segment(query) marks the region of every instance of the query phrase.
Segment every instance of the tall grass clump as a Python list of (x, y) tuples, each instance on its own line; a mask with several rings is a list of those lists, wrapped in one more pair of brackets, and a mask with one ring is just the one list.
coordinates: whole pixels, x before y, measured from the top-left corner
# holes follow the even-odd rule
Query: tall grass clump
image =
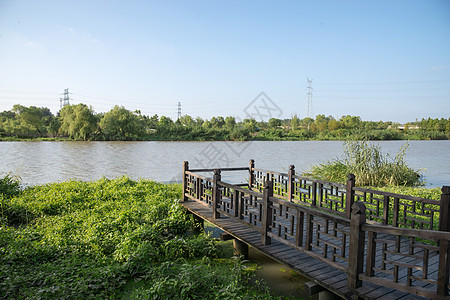
[(0, 195), (4, 197), (9, 198), (11, 197), (19, 194), (21, 190), (20, 182), (20, 178), (14, 176), (9, 173), (1, 178), (0, 179)]
[(324, 180), (343, 183), (347, 180), (347, 176), (351, 173), (355, 175), (357, 186), (370, 186), (374, 187), (383, 186), (418, 186), (423, 184), (422, 180), (422, 176), (419, 171), (415, 170), (408, 166), (405, 160), (405, 155), (409, 146), (407, 143), (402, 146), (393, 159), (389, 153), (383, 154), (380, 146), (370, 143), (366, 140), (362, 141), (347, 141), (344, 145), (344, 155), (332, 161), (312, 167), (308, 174), (316, 178)]

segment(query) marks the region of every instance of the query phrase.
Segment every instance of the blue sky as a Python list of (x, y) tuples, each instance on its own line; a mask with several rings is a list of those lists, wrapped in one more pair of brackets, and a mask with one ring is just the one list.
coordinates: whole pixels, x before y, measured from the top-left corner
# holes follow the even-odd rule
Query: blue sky
[(218, 115), (244, 117), (243, 109), (263, 90), (282, 111), (282, 118), (290, 118), (294, 113), (303, 118), (307, 113), (307, 78), (313, 79), (313, 114), (331, 115), (336, 118), (346, 115), (358, 115), (364, 120), (407, 122), (425, 117), (450, 118), (450, 1), (425, 0), (369, 1), (136, 1), (64, 1), (26, 1), (0, 0), (0, 111), (11, 109), (14, 104), (49, 107), (55, 114), (59, 109), (59, 99), (65, 88), (70, 88), (72, 103), (85, 103), (92, 106), (96, 112), (106, 112), (115, 105), (122, 105), (131, 110), (139, 109), (146, 115), (157, 114), (177, 118), (177, 102), (182, 102), (182, 113), (207, 118)]

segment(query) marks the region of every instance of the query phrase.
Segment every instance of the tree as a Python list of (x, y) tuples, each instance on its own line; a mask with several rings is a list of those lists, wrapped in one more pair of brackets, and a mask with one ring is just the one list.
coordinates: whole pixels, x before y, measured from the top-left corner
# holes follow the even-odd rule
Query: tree
[(339, 122), (334, 119), (333, 119), (328, 122), (328, 130), (333, 131), (339, 129)]
[(60, 112), (61, 122), (60, 133), (64, 134), (70, 137), (70, 138), (86, 140), (90, 139), (94, 132), (97, 130), (98, 126), (97, 127), (98, 120), (94, 113), (92, 108), (84, 104), (78, 104), (76, 105), (68, 105), (63, 107)]
[(291, 129), (294, 130), (298, 128), (300, 124), (300, 123), (299, 119), (297, 115), (295, 115), (291, 118), (290, 125)]
[(181, 124), (187, 127), (194, 127), (195, 122), (193, 118), (191, 116), (187, 115), (184, 115), (180, 117), (179, 120)]
[(147, 126), (152, 129), (156, 129), (158, 127), (159, 121), (159, 116), (156, 114), (154, 115), (147, 120)]
[(257, 129), (257, 123), (255, 119), (251, 118), (249, 119), (244, 119), (243, 122), (244, 128), (248, 129), (249, 132), (255, 132)]
[(202, 128), (207, 129), (213, 128), (212, 127), (211, 122), (207, 120), (205, 120), (202, 125)]
[(195, 121), (197, 128), (201, 128), (204, 122), (204, 121), (201, 117), (197, 117), (196, 116)]
[(230, 130), (233, 130), (236, 125), (236, 122), (235, 117), (229, 116), (225, 118), (225, 127)]
[(44, 107), (40, 108), (34, 106), (26, 107), (18, 104), (13, 106), (13, 111), (16, 115), (16, 119), (20, 122), (22, 127), (28, 127), (30, 130), (29, 134), (34, 134), (32, 133), (38, 132), (41, 137), (42, 137), (46, 134), (47, 130), (46, 126), (49, 124), (53, 116), (49, 109)]
[(311, 117), (307, 117), (305, 118), (300, 121), (301, 125), (305, 127), (309, 130), (311, 125), (312, 124), (314, 123), (314, 119), (310, 118)]
[(171, 128), (169, 127), (172, 127), (174, 123), (172, 119), (168, 117), (164, 116), (161, 116), (159, 121), (158, 123), (158, 127), (161, 129), (167, 130)]
[(328, 129), (328, 124), (329, 120), (333, 117), (325, 117), (325, 115), (319, 114), (318, 116), (317, 114), (315, 121), (314, 120), (315, 129), (319, 131), (323, 131)]
[(270, 118), (268, 122), (268, 126), (273, 129), (275, 129), (279, 127), (282, 123), (280, 119), (274, 118)]
[(219, 116), (217, 117), (215, 117), (211, 118), (210, 122), (213, 128), (219, 129), (223, 127), (225, 125), (225, 121), (223, 117)]
[(126, 109), (122, 106), (116, 106), (105, 114), (103, 118), (100, 121), (100, 127), (104, 136), (108, 140), (135, 140), (141, 138), (145, 133), (145, 124), (141, 117), (139, 111), (134, 112), (134, 113)]
[(58, 118), (52, 118), (48, 126), (48, 133), (52, 135), (53, 136), (57, 135), (59, 131), (60, 126), (61, 128), (61, 123)]
[(341, 117), (340, 122), (344, 128), (349, 129), (353, 129), (360, 128), (361, 126), (361, 120), (359, 116), (354, 116), (346, 115)]

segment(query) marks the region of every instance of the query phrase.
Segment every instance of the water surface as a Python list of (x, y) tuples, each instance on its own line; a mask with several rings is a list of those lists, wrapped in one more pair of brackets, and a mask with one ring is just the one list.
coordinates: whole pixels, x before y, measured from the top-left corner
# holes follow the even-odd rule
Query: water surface
[[(311, 166), (331, 160), (343, 154), (343, 141), (290, 141), (276, 142), (264, 141), (242, 142), (68, 142), (35, 142), (0, 142), (0, 174), (10, 172), (21, 177), (24, 184), (32, 185), (63, 181), (70, 179), (91, 180), (103, 177), (112, 178), (127, 175), (134, 179), (145, 178), (164, 182), (179, 181), (183, 161), (189, 161), (191, 168), (215, 167), (248, 166), (249, 160), (254, 159), (257, 168), (286, 172), (291, 164), (295, 165), (297, 173), (308, 170)], [(408, 164), (415, 169), (422, 169), (429, 186), (450, 185), (450, 141), (410, 141), (406, 157)], [(383, 141), (375, 143), (380, 145), (383, 151), (395, 155), (406, 141)], [(224, 179), (243, 182), (248, 178), (244, 171)]]

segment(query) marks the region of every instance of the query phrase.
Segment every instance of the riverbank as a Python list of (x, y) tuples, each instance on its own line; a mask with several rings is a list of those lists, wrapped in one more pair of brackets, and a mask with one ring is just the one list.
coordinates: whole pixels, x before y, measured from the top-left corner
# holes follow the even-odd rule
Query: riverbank
[[(226, 141), (241, 141), (239, 142), (248, 141), (348, 141), (357, 140), (380, 141), (418, 141), (441, 140), (450, 140), (450, 134), (436, 131), (420, 132), (405, 132), (389, 130), (369, 132), (360, 131), (354, 132), (336, 131), (338, 132), (294, 132), (279, 130), (281, 131), (255, 133), (254, 135), (237, 137), (218, 135), (219, 136), (205, 135), (195, 136), (189, 135), (185, 136), (179, 135), (160, 136), (155, 134), (133, 139), (116, 139), (112, 140), (104, 139), (88, 139), (88, 141)], [(0, 142), (17, 141), (85, 141), (87, 140), (64, 137), (36, 137), (0, 136)]]

